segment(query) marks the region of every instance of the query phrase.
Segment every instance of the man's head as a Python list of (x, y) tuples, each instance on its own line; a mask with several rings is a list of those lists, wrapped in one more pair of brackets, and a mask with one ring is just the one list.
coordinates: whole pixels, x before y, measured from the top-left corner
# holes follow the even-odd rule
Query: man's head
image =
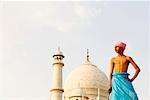
[(123, 54), (124, 49), (125, 51), (126, 45), (126, 44), (122, 42), (116, 42), (114, 45), (116, 53), (122, 54), (121, 53)]

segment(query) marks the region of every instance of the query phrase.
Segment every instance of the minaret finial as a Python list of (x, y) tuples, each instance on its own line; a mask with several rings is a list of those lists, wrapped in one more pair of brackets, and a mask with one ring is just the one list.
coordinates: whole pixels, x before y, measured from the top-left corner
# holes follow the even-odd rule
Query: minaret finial
[(60, 52), (60, 47), (58, 45), (58, 49)]

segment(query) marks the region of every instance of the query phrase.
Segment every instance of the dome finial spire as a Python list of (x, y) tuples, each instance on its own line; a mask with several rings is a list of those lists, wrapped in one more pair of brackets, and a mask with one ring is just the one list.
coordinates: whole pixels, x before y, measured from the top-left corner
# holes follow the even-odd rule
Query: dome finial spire
[(87, 48), (87, 60), (89, 63), (89, 50)]
[(89, 49), (87, 49), (86, 55), (85, 64), (89, 64), (90, 63), (89, 56)]

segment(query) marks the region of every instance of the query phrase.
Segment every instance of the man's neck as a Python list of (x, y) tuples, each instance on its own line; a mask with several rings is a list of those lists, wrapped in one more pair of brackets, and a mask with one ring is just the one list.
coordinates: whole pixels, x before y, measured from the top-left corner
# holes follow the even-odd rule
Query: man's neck
[(119, 54), (118, 52), (118, 57), (120, 57), (124, 55), (125, 54), (121, 53)]

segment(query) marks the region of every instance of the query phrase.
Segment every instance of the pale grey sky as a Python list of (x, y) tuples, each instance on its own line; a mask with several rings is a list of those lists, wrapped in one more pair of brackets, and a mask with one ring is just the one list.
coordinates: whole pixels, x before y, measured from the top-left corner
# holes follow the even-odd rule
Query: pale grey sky
[[(0, 100), (47, 100), (50, 95), (49, 90), (51, 86), (52, 72), (52, 56), (55, 52), (58, 47), (60, 47), (64, 53), (65, 57), (64, 61), (65, 65), (63, 70), (64, 80), (71, 71), (83, 62), (87, 47), (89, 49), (90, 57), (92, 63), (96, 65), (104, 72), (109, 76), (109, 61), (112, 56), (116, 56), (113, 47), (114, 42), (118, 41), (122, 41), (127, 43), (127, 48), (125, 52), (126, 55), (130, 55), (140, 67), (141, 71), (137, 79), (133, 83), (134, 86), (140, 99), (141, 100), (146, 100), (150, 99), (149, 66), (149, 54), (149, 19), (148, 21), (149, 15), (149, 6), (148, 2), (139, 2), (135, 1), (121, 2), (117, 1), (109, 2), (96, 2), (92, 1), (86, 2), (41, 2), (0, 2), (0, 41), (1, 45), (0, 52)], [(131, 65), (129, 72), (133, 75), (134, 70)]]

